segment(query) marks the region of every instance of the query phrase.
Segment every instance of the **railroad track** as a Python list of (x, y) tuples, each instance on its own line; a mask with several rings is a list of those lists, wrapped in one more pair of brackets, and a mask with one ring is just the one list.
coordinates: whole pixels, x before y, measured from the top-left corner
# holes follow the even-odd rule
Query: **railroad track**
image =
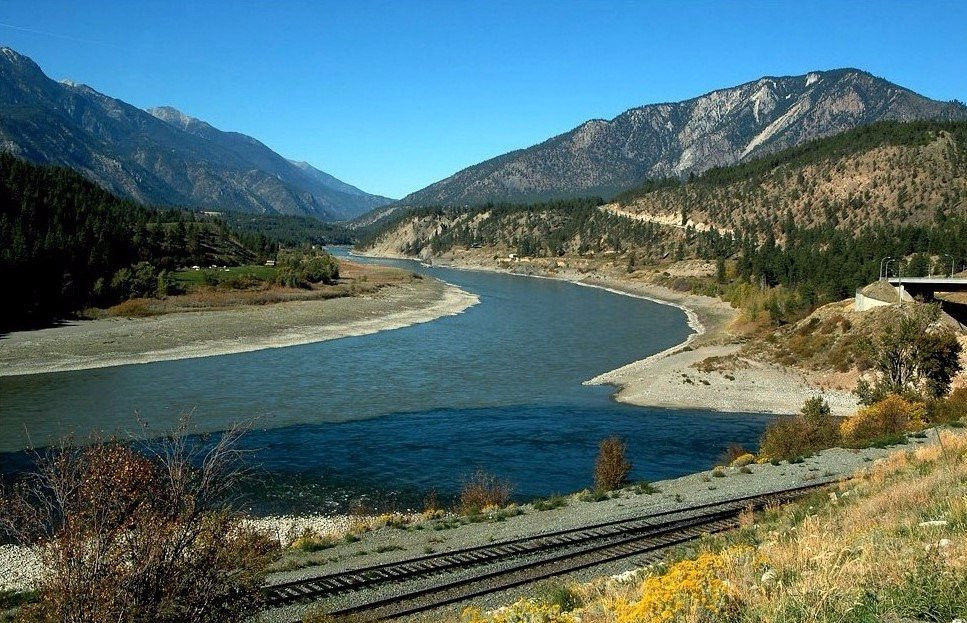
[(831, 483), (826, 481), (784, 490), (652, 513), (640, 516), (459, 549), (267, 586), (264, 590), (267, 607), (279, 607), (302, 601), (325, 599), (335, 595), (480, 567), (500, 564), (501, 568), (454, 580), (355, 606), (333, 610), (329, 614), (336, 618), (352, 617), (354, 621), (380, 620), (405, 616), (574, 571), (633, 556), (656, 556), (665, 549), (697, 538), (703, 534), (721, 531), (736, 526), (741, 511), (789, 501)]

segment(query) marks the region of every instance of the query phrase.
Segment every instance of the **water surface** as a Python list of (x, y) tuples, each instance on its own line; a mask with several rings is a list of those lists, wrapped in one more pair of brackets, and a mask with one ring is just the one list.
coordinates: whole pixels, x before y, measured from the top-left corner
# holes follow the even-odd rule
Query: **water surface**
[[(29, 441), (38, 446), (69, 432), (138, 430), (138, 418), (158, 432), (172, 427), (182, 412), (191, 411), (200, 430), (218, 431), (237, 421), (255, 422), (246, 443), (261, 449), (257, 458), (268, 472), (302, 484), (298, 495), (312, 501), (344, 501), (362, 492), (375, 498), (390, 493), (411, 501), (431, 487), (445, 495), (458, 489), (463, 476), (479, 466), (514, 481), (519, 498), (574, 490), (587, 485), (597, 442), (611, 433), (626, 436), (638, 478), (657, 479), (706, 468), (730, 441), (753, 444), (769, 418), (757, 415), (647, 409), (618, 404), (609, 399), (613, 388), (582, 386), (582, 381), (683, 341), (691, 331), (681, 309), (560, 281), (419, 266), (415, 263), (386, 261), (443, 279), (479, 295), (481, 302), (464, 313), (407, 328), (313, 344), (212, 357), (0, 379), (0, 451), (19, 451)], [(14, 454), (0, 455), (8, 466), (19, 462)]]

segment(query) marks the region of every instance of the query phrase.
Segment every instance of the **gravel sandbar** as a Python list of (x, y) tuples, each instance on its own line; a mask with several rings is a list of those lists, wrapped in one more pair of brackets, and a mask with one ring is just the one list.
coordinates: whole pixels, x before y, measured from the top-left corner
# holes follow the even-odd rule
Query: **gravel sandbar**
[(323, 300), (294, 301), (264, 305), (250, 305), (215, 311), (181, 312), (145, 318), (121, 318), (71, 322), (54, 328), (10, 333), (0, 338), (0, 376), (35, 374), (229, 354), (310, 343), (404, 327), (459, 313), (480, 301), (478, 297), (450, 284), (427, 278), (407, 284), (388, 286), (371, 295)]

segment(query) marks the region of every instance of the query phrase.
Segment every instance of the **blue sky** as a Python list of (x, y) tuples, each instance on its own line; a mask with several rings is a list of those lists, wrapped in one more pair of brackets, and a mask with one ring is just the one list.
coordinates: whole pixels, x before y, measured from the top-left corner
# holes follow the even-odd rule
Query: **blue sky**
[(547, 139), (591, 118), (609, 118), (638, 105), (684, 99), (767, 75), (788, 75), (846, 66), (860, 67), (933, 98), (967, 100), (967, 1), (958, 1), (624, 2), (395, 1), (293, 2), (277, 1), (187, 2), (1, 0), (0, 42), (32, 57), (54, 79), (71, 78), (138, 106), (170, 105), (219, 127), (252, 135), (287, 157), (302, 159), (370, 192), (399, 197), (484, 159)]

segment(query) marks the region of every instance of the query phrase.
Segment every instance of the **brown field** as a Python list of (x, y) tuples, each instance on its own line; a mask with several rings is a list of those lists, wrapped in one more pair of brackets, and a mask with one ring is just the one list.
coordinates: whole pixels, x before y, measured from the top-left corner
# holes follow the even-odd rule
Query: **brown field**
[(372, 294), (389, 285), (403, 285), (419, 278), (413, 274), (396, 268), (363, 264), (340, 260), (340, 280), (334, 284), (316, 284), (307, 289), (285, 287), (266, 281), (252, 280), (245, 288), (198, 285), (191, 287), (187, 293), (163, 298), (141, 298), (128, 300), (105, 310), (87, 310), (85, 315), (92, 318), (115, 317), (139, 318), (172, 313), (198, 311), (212, 311), (251, 305), (264, 305), (297, 301), (323, 300)]

